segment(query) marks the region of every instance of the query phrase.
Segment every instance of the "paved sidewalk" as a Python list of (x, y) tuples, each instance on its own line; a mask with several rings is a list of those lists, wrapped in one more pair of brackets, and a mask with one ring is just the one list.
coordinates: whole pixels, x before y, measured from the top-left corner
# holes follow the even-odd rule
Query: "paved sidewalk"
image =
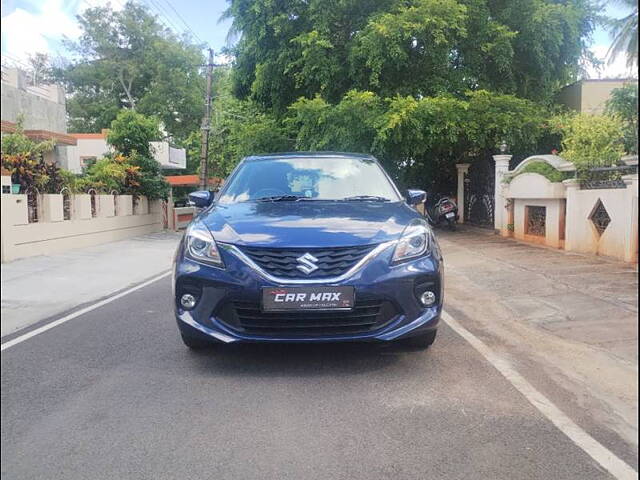
[(445, 309), (486, 342), (512, 360), (534, 385), (555, 401), (595, 430), (610, 430), (637, 447), (638, 416), (638, 271), (636, 266), (601, 257), (571, 253), (522, 243), (496, 236), (491, 232), (464, 226), (457, 232), (437, 232), (444, 253), (446, 274)]
[(18, 260), (2, 265), (1, 287), (1, 337), (5, 336), (45, 319), (53, 317), (84, 304), (95, 301), (168, 270), (180, 235), (172, 232), (163, 232), (49, 256), (41, 256)]

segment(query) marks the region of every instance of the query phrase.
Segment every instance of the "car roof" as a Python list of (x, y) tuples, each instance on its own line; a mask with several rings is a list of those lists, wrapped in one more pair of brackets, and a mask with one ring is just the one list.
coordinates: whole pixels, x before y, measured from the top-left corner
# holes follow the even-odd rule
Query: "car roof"
[(299, 152), (281, 152), (264, 154), (248, 156), (243, 159), (243, 161), (254, 161), (267, 160), (277, 158), (304, 158), (306, 157), (311, 158), (334, 157), (355, 158), (359, 159), (376, 160), (372, 155), (359, 153), (328, 151), (301, 151)]

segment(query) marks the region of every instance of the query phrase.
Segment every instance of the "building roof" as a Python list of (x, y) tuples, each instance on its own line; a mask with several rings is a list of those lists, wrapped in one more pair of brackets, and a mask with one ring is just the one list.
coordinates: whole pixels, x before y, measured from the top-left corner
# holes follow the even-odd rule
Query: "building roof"
[(107, 135), (109, 130), (107, 129), (101, 129), (103, 130), (99, 133), (69, 133), (69, 135), (77, 139), (105, 139)]
[[(77, 145), (77, 139), (66, 133), (54, 132), (46, 130), (24, 130), (24, 135), (33, 140), (39, 141), (54, 140), (56, 144), (69, 145)], [(0, 131), (7, 133), (14, 133), (17, 128), (17, 124), (13, 122), (2, 120), (0, 123)]]
[[(165, 176), (165, 178), (169, 184), (173, 187), (182, 186), (198, 186), (200, 183), (200, 177), (197, 175), (179, 175), (175, 176)], [(213, 186), (221, 184), (223, 182), (222, 178), (214, 177), (208, 179), (208, 183)]]

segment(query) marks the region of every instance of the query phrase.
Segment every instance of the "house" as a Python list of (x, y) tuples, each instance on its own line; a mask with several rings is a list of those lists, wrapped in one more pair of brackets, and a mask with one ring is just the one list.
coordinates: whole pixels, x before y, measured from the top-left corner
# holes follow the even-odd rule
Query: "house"
[(584, 79), (567, 86), (560, 90), (556, 97), (557, 102), (566, 106), (575, 111), (593, 114), (602, 114), (606, 106), (606, 102), (610, 97), (612, 90), (619, 88), (628, 83), (638, 83), (637, 79), (627, 78), (629, 79)]
[(33, 85), (26, 72), (16, 68), (7, 68), (3, 66), (1, 81), (1, 115), (0, 130), (3, 134), (15, 132), (18, 120), (22, 118), (25, 135), (33, 140), (40, 141), (53, 139), (55, 143), (54, 151), (45, 154), (45, 160), (58, 163), (62, 166), (67, 167), (76, 144), (76, 139), (67, 133), (65, 95), (62, 87), (54, 84), (44, 85)]
[[(54, 150), (45, 154), (44, 159), (75, 173), (81, 173), (86, 166), (109, 152), (110, 148), (106, 141), (107, 130), (97, 133), (67, 133), (65, 92), (62, 86), (56, 84), (34, 85), (26, 72), (17, 68), (6, 68), (2, 66), (1, 108), (1, 133), (15, 133), (18, 120), (22, 117), (25, 135), (33, 140), (40, 141), (53, 139), (55, 143)], [(163, 169), (186, 169), (186, 153), (184, 149), (176, 148), (166, 141), (151, 142), (155, 158)]]
[[(85, 169), (92, 163), (111, 151), (106, 139), (109, 130), (104, 129), (99, 133), (74, 133), (68, 134), (75, 139), (77, 143), (76, 147), (72, 153), (72, 158), (71, 162), (75, 168), (72, 171), (79, 173)], [(166, 141), (159, 141), (157, 142), (151, 142), (152, 150), (154, 157), (158, 162), (162, 169), (186, 169), (186, 154), (185, 149), (176, 148)]]

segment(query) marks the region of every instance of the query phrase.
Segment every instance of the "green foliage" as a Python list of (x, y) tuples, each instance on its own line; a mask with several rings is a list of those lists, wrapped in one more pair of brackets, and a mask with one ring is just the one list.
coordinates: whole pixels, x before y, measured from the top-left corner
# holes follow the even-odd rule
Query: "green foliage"
[(613, 166), (617, 164), (624, 152), (623, 142), (624, 126), (623, 122), (618, 118), (606, 115), (594, 115), (582, 114), (564, 115), (553, 118), (553, 125), (563, 134), (561, 157), (575, 164), (579, 175), (584, 175), (589, 168), (607, 166)]
[(158, 140), (160, 136), (159, 125), (158, 119), (154, 117), (147, 117), (132, 110), (126, 109), (122, 109), (118, 114), (112, 123), (107, 136), (107, 142), (122, 154), (128, 156), (134, 152), (147, 157), (152, 157), (151, 147), (149, 142)]
[(136, 195), (143, 195), (151, 200), (155, 199), (166, 198), (169, 192), (169, 186), (165, 180), (158, 162), (154, 159), (149, 142), (159, 139), (159, 120), (154, 117), (148, 117), (129, 109), (125, 109), (119, 112), (112, 124), (106, 141), (116, 150), (116, 156), (106, 156), (88, 169), (88, 183), (97, 185), (104, 190), (116, 190), (120, 193), (130, 193)]
[(90, 189), (94, 189), (99, 192), (109, 193), (114, 191), (120, 194), (132, 194), (138, 185), (128, 182), (129, 178), (128, 171), (132, 166), (125, 157), (108, 155), (98, 160), (88, 168), (86, 176), (81, 182), (81, 187), (85, 192)]
[(60, 189), (65, 188), (71, 193), (77, 193), (81, 191), (79, 187), (79, 182), (82, 176), (77, 175), (70, 171), (62, 168), (58, 172), (61, 179), (62, 185)]
[(4, 155), (25, 155), (28, 157), (33, 156), (37, 157), (54, 149), (55, 143), (53, 140), (44, 141), (40, 142), (36, 142), (24, 135), (23, 120), (21, 116), (16, 123), (16, 127), (15, 132), (8, 134), (2, 135), (1, 140), (1, 150)]
[(486, 91), (470, 92), (466, 98), (460, 99), (445, 95), (418, 99), (398, 96), (390, 99), (382, 99), (371, 92), (350, 91), (338, 104), (333, 105), (318, 97), (311, 99), (300, 99), (290, 107), (290, 116), (284, 121), (296, 140), (296, 148), (303, 150), (336, 150), (375, 153), (401, 183), (427, 186), (429, 182), (450, 184), (454, 181), (455, 163), (468, 162), (495, 151), (495, 147), (503, 140), (526, 149), (533, 149), (544, 132), (545, 110), (531, 102), (508, 95), (492, 94)]
[(625, 54), (627, 67), (632, 68), (638, 64), (638, 2), (635, 0), (619, 0), (619, 2), (632, 10), (624, 18), (611, 20), (607, 21), (610, 32), (613, 37), (613, 42), (608, 53), (610, 64), (620, 55)]
[(128, 156), (127, 160), (137, 172), (136, 181), (138, 184), (133, 194), (140, 195), (144, 195), (150, 200), (167, 198), (170, 188), (161, 172), (160, 166), (156, 160), (150, 157), (134, 152)]
[[(213, 110), (209, 140), (208, 172), (210, 176), (226, 177), (242, 157), (253, 154), (292, 150), (293, 142), (289, 140), (283, 125), (272, 116), (263, 112), (252, 102), (235, 98), (231, 93), (232, 83), (232, 72), (228, 69), (217, 69), (214, 76), (214, 95)], [(182, 144), (187, 154), (187, 166), (186, 173), (199, 173), (201, 138), (201, 130), (195, 130)]]
[(318, 96), (312, 100), (300, 99), (290, 107), (290, 116), (286, 121), (287, 128), (296, 135), (296, 149), (303, 150), (323, 150), (348, 151), (369, 153), (374, 151), (377, 132), (376, 125), (380, 122), (383, 111), (383, 101), (371, 92), (350, 91), (337, 105), (331, 105)]
[(630, 154), (638, 154), (638, 83), (629, 83), (620, 88), (614, 89), (606, 105), (606, 113), (616, 117), (624, 122), (624, 144), (626, 152)]
[(300, 96), (311, 100), (317, 95), (328, 102), (337, 103), (350, 90), (370, 91), (382, 97), (409, 96), (417, 97), (443, 94), (464, 95), (467, 90), (485, 90), (516, 95), (535, 100), (549, 99), (562, 86), (577, 78), (580, 63), (596, 21), (597, 5), (590, 0), (517, 0), (513, 1), (475, 0), (284, 0), (231, 0), (226, 16), (233, 19), (233, 29), (241, 38), (235, 47), (234, 93), (241, 98), (250, 98), (269, 111), (281, 116)]
[(59, 193), (66, 184), (67, 177), (60, 168), (59, 166), (54, 163), (45, 162), (42, 157), (32, 152), (23, 152), (16, 154), (7, 154), (3, 152), (1, 160), (2, 167), (10, 172), (13, 185), (19, 183), (21, 194), (31, 188), (35, 188), (41, 193)]
[[(408, 94), (419, 92), (423, 95), (430, 95), (448, 91), (450, 81), (455, 77), (456, 86), (461, 87), (459, 77), (450, 71), (449, 57), (453, 46), (467, 35), (466, 24), (467, 18), (465, 6), (455, 0), (420, 0), (399, 4), (389, 12), (370, 17), (365, 27), (354, 36), (354, 40), (350, 53), (351, 73), (357, 85), (362, 88), (374, 90), (381, 95)], [(424, 79), (429, 79), (428, 85)]]
[[(531, 162), (524, 167), (518, 174), (529, 173), (535, 173), (539, 174), (543, 176), (553, 183), (558, 183), (569, 178), (568, 172), (561, 172), (559, 171), (549, 164), (545, 162)], [(516, 177), (512, 177), (511, 180)]]
[(67, 108), (70, 131), (95, 132), (108, 127), (122, 108), (130, 108), (148, 116), (158, 116), (169, 133), (183, 140), (201, 120), (203, 111), (202, 93), (205, 81), (197, 69), (205, 62), (199, 46), (195, 45), (187, 38), (178, 38), (166, 28), (140, 4), (129, 0), (121, 11), (114, 11), (110, 6), (87, 8), (78, 18), (82, 33), (76, 42), (66, 42), (67, 47), (78, 59), (54, 70), (57, 78), (65, 84), (68, 93)]

